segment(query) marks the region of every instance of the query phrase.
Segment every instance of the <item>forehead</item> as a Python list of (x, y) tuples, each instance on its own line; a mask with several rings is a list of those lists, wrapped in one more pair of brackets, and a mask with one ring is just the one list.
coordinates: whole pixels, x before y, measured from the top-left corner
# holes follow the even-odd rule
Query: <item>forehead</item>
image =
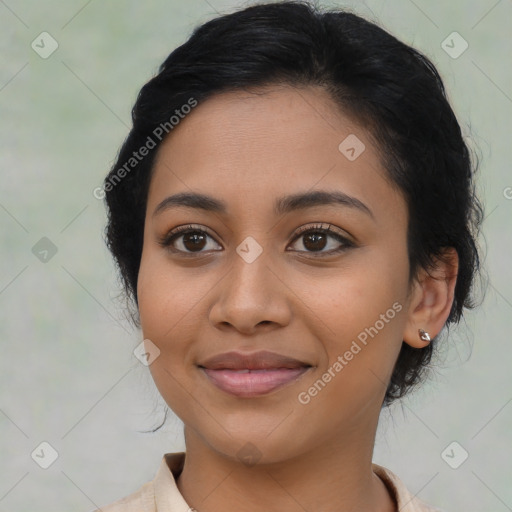
[(404, 206), (400, 194), (390, 186), (378, 150), (371, 141), (367, 132), (354, 120), (343, 114), (324, 89), (318, 87), (298, 88), (283, 86), (251, 91), (234, 91), (216, 95), (198, 105), (180, 123), (162, 143), (155, 164), (148, 201), (148, 209), (170, 193), (197, 191), (217, 196), (232, 206), (249, 208), (248, 204), (260, 205), (286, 193), (302, 192), (315, 189), (341, 190), (379, 208), (395, 209)]

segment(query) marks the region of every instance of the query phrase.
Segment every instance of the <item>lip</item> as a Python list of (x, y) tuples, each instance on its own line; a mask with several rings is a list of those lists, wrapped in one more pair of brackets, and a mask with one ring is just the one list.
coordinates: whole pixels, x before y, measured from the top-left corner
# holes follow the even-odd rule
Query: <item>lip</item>
[(284, 386), (298, 379), (312, 367), (310, 364), (290, 357), (267, 351), (262, 351), (250, 354), (245, 354), (238, 352), (229, 352), (217, 355), (197, 365), (215, 386), (227, 393), (241, 397), (254, 397), (264, 395)]
[(227, 369), (234, 370), (259, 370), (283, 368), (294, 369), (306, 366), (311, 366), (310, 364), (291, 357), (268, 351), (262, 351), (251, 353), (244, 353), (232, 351), (230, 352), (222, 353), (212, 357), (199, 364), (198, 366), (213, 370)]
[(312, 367), (303, 367), (292, 369), (285, 368), (266, 370), (233, 370), (225, 369), (213, 370), (204, 368), (202, 369), (212, 383), (224, 392), (240, 397), (246, 398), (255, 397), (267, 394), (280, 388), (300, 378), (300, 377)]

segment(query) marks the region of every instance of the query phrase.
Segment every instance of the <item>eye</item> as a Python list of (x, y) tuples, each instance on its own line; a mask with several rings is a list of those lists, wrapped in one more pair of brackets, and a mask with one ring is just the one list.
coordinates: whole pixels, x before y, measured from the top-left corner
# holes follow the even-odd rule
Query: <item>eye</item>
[[(185, 226), (180, 226), (166, 234), (158, 241), (160, 245), (174, 252), (188, 253), (189, 254), (205, 252), (213, 250), (213, 251), (222, 250), (222, 248), (218, 249), (215, 247), (221, 247), (217, 244), (210, 244), (208, 248), (208, 239), (213, 240), (213, 237), (203, 228), (197, 227), (193, 225), (187, 225)], [(205, 251), (202, 250), (206, 247)]]
[[(319, 256), (335, 254), (346, 250), (351, 247), (356, 246), (353, 242), (336, 231), (332, 229), (330, 224), (318, 224), (311, 226), (311, 225), (300, 228), (298, 234), (294, 239), (294, 243), (300, 240), (299, 248), (301, 245), (304, 249), (298, 249), (298, 252), (307, 252), (312, 253), (316, 257), (319, 252)], [(325, 247), (329, 249), (324, 251)]]
[[(298, 252), (303, 252), (310, 253), (314, 256), (330, 255), (338, 253), (356, 245), (353, 242), (336, 231), (332, 229), (330, 224), (318, 224), (301, 227), (292, 243), (292, 244), (301, 239), (301, 244), (304, 249), (294, 249)], [(190, 225), (176, 227), (159, 239), (159, 244), (173, 252), (188, 255), (198, 254), (213, 251), (221, 251), (222, 247), (216, 243), (212, 235), (204, 228), (200, 226)]]

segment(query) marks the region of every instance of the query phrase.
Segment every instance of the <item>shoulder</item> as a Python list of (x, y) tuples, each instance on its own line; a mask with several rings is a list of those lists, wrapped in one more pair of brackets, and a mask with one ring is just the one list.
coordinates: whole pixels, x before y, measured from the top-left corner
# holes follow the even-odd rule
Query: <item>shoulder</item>
[(168, 453), (163, 456), (162, 460), (153, 480), (144, 484), (135, 492), (108, 505), (97, 508), (90, 512), (157, 512), (157, 510), (169, 510), (178, 511), (185, 510), (189, 511), (191, 510), (181, 495), (176, 484), (175, 478), (178, 477), (183, 467), (185, 454), (184, 452), (179, 452), (175, 453)]
[(418, 498), (409, 491), (399, 477), (391, 471), (384, 467), (373, 463), (372, 467), (375, 474), (379, 476), (395, 499), (397, 503), (398, 510), (401, 512), (443, 512), (442, 510), (431, 505), (425, 503)]
[(96, 509), (92, 512), (156, 512), (153, 483), (151, 482), (147, 482), (138, 490), (129, 495), (118, 500), (108, 505)]

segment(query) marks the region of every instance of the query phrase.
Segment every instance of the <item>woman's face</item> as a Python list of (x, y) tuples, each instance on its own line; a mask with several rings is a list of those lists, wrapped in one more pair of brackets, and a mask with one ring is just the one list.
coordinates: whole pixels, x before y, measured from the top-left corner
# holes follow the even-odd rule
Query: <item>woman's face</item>
[[(196, 107), (173, 131), (160, 147), (149, 191), (138, 290), (141, 325), (149, 353), (161, 351), (149, 368), (161, 395), (195, 438), (217, 452), (236, 457), (248, 451), (267, 463), (284, 460), (316, 448), (369, 434), (379, 413), (386, 388), (403, 339), (408, 312), (409, 268), (406, 244), (407, 210), (403, 197), (388, 182), (377, 151), (362, 128), (340, 113), (323, 89), (281, 87), (254, 94), (235, 92), (219, 94)], [(174, 233), (175, 228), (191, 226), (186, 233)], [(207, 201), (194, 198), (194, 193), (209, 197)], [(251, 358), (234, 358), (232, 352)], [(275, 353), (263, 357), (261, 351)]]

